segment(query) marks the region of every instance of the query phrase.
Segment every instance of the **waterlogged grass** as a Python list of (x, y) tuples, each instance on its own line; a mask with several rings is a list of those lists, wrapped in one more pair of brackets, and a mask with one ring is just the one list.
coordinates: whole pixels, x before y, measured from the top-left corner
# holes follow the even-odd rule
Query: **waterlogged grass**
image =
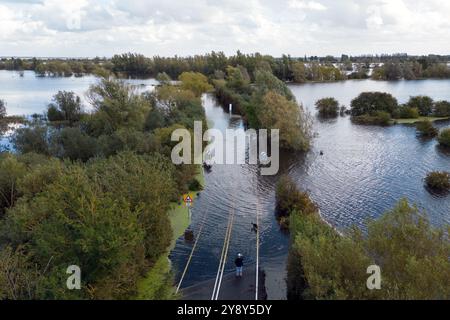
[(418, 122), (422, 122), (423, 121), (428, 120), (432, 122), (443, 120), (447, 120), (450, 119), (450, 117), (418, 117), (420, 118), (408, 119), (395, 119), (391, 121), (395, 124), (414, 124)]
[(159, 259), (147, 274), (145, 278), (141, 280), (138, 284), (138, 294), (136, 298), (139, 300), (172, 300), (176, 298), (175, 289), (172, 285), (172, 278), (170, 262), (167, 256), (163, 255)]
[[(172, 241), (170, 246), (166, 255), (161, 256), (159, 259), (146, 275), (138, 284), (138, 293), (136, 298), (139, 300), (169, 300), (176, 299), (175, 289), (173, 286), (173, 275), (171, 269), (171, 264), (168, 255), (174, 248), (177, 240), (184, 235), (185, 230), (190, 226), (191, 221), (189, 217), (188, 210), (181, 196), (179, 202), (172, 203), (171, 208), (168, 214), (173, 232)], [(205, 185), (205, 180), (202, 168), (200, 168), (196, 178), (204, 188)], [(197, 197), (197, 191), (193, 191), (188, 193), (193, 200), (193, 206), (195, 206), (195, 201)]]

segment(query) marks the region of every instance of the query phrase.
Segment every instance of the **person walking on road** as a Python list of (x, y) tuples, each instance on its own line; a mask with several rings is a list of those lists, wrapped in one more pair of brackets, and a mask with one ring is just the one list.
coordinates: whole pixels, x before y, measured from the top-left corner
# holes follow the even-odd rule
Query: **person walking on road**
[(235, 261), (236, 269), (236, 277), (242, 277), (243, 271), (244, 259), (243, 255), (239, 253)]

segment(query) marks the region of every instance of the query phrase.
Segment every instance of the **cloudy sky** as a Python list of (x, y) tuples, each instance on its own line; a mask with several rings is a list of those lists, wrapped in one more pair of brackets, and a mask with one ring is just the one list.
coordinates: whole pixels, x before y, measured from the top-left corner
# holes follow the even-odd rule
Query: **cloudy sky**
[(315, 55), (365, 54), (406, 52), (412, 54), (450, 54), (450, 1), (446, 0), (189, 0), (69, 0), (0, 0), (0, 56), (106, 56), (129, 51), (142, 53), (146, 55), (188, 55), (204, 53), (214, 50), (231, 54), (239, 50), (246, 53), (258, 52), (278, 56), (285, 52), (294, 56)]

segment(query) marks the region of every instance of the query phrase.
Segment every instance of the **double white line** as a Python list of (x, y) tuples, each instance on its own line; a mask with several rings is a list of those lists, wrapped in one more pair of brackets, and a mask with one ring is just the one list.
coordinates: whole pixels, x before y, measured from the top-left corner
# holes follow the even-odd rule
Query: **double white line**
[(211, 300), (218, 300), (225, 267), (227, 259), (230, 241), (232, 232), (235, 213), (235, 209), (233, 207), (229, 218), (225, 237), (220, 260), (218, 271), (217, 273)]
[(257, 226), (256, 235), (256, 282), (255, 288), (256, 288), (255, 298), (256, 302), (259, 298), (259, 259), (260, 239), (260, 227), (259, 223), (260, 207), (259, 201), (257, 198), (256, 211), (256, 224)]

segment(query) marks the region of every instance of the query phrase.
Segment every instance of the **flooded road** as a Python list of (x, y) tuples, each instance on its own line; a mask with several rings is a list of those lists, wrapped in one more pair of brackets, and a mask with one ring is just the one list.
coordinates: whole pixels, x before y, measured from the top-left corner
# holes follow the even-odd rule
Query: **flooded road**
[[(442, 197), (430, 194), (423, 186), (423, 179), (430, 170), (450, 170), (450, 154), (438, 147), (436, 140), (425, 140), (418, 138), (414, 127), (401, 125), (389, 127), (354, 126), (347, 116), (332, 120), (322, 120), (315, 118), (314, 130), (317, 134), (311, 150), (308, 154), (281, 153), (280, 174), (272, 177), (261, 176), (256, 165), (216, 165), (206, 177), (206, 188), (196, 202), (193, 211), (192, 229), (196, 231), (203, 215), (207, 215), (206, 225), (191, 263), (189, 271), (183, 283), (183, 287), (214, 278), (217, 272), (230, 211), (235, 208), (236, 214), (226, 271), (232, 272), (234, 268), (234, 256), (240, 252), (246, 256), (246, 265), (253, 267), (256, 254), (256, 235), (251, 229), (251, 224), (256, 221), (256, 204), (258, 200), (261, 207), (260, 229), (261, 233), (260, 264), (267, 274), (266, 285), (269, 299), (286, 299), (285, 268), (289, 242), (289, 237), (280, 230), (274, 215), (276, 182), (282, 174), (288, 173), (303, 190), (309, 191), (313, 199), (320, 206), (323, 217), (334, 226), (342, 231), (355, 224), (363, 227), (368, 218), (376, 218), (391, 208), (402, 198), (407, 198), (426, 211), (434, 226), (450, 222), (450, 197)], [(290, 85), (291, 90), (308, 111), (315, 115), (314, 102), (321, 98), (331, 96), (348, 106), (351, 100), (364, 91), (380, 91), (391, 92), (403, 103), (412, 95), (428, 94), (437, 99), (450, 99), (450, 81), (375, 82), (371, 80), (324, 84)], [(243, 128), (241, 117), (229, 115), (211, 96), (205, 96), (204, 103), (207, 117), (212, 127), (224, 131), (228, 128)], [(180, 239), (170, 257), (177, 271), (183, 269), (192, 246)], [(449, 121), (436, 124), (441, 128), (450, 126)]]

